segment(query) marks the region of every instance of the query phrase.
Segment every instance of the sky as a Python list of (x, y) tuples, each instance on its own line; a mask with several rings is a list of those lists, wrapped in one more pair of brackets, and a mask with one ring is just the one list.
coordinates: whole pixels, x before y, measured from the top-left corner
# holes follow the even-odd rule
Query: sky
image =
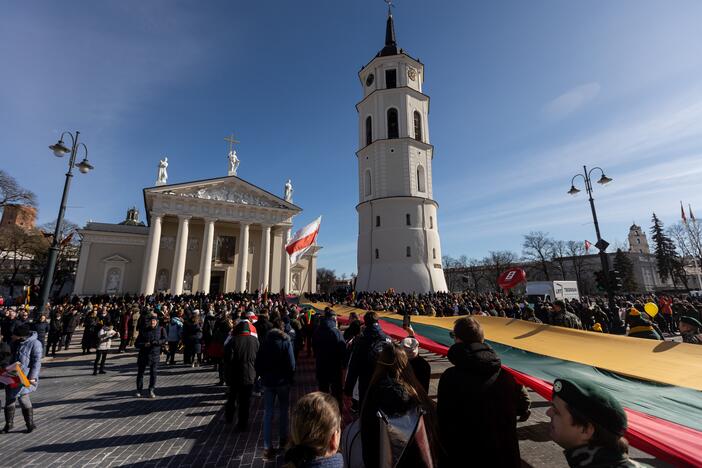
[[(323, 214), (318, 265), (348, 275), (356, 271), (358, 117), (354, 106), (363, 96), (357, 73), (383, 47), (386, 7), (382, 0), (324, 1), (63, 1), (4, 2), (0, 30), (0, 167), (38, 195), (40, 224), (56, 218), (68, 159), (56, 159), (48, 149), (64, 130), (80, 131), (95, 171), (73, 177), (66, 218), (82, 226), (88, 221), (120, 222), (132, 204), (143, 210), (142, 188), (154, 185), (159, 158), (169, 157), (169, 184), (225, 176), (227, 169), (227, 135), (233, 132), (238, 137), (239, 177), (282, 196), (285, 180), (292, 178), (295, 203), (305, 209), (295, 220), (295, 229)], [(586, 195), (567, 196), (571, 178), (585, 166), (601, 166), (614, 181), (605, 187), (595, 184), (595, 200), (603, 237), (612, 243), (624, 242), (632, 221), (648, 229), (653, 211), (668, 225), (680, 220), (680, 200), (702, 212), (702, 54), (701, 1), (673, 2), (637, 0), (572, 2), (545, 1), (443, 1), (397, 0), (393, 9), (398, 45), (425, 64), (424, 92), (431, 97), (430, 130), (434, 149), (433, 182), (443, 254), (481, 258), (493, 249), (520, 252), (524, 233), (539, 230), (563, 240), (593, 240), (595, 235)]]

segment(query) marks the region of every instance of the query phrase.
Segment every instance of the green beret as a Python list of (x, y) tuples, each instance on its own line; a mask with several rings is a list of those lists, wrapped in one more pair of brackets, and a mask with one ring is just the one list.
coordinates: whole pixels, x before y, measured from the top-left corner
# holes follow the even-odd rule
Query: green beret
[(617, 435), (623, 435), (627, 427), (627, 416), (621, 404), (610, 394), (596, 385), (586, 381), (571, 379), (572, 380), (556, 379), (553, 385), (553, 397), (557, 396), (563, 400), (572, 408), (595, 423)]
[(679, 320), (681, 322), (694, 326), (698, 328), (702, 328), (702, 323), (697, 319), (693, 317), (689, 316), (681, 316)]

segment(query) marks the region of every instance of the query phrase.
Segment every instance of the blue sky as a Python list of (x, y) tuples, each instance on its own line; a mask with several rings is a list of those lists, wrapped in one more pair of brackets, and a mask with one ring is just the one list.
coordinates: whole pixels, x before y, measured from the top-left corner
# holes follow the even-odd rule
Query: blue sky
[[(66, 161), (54, 158), (47, 148), (63, 130), (80, 130), (96, 170), (89, 175), (75, 174), (66, 217), (82, 225), (88, 220), (120, 222), (131, 204), (143, 209), (141, 189), (154, 183), (159, 157), (169, 157), (169, 183), (227, 175), (225, 136), (234, 130), (239, 139), (240, 177), (281, 195), (286, 178), (293, 178), (295, 202), (304, 208), (296, 228), (323, 214), (319, 265), (347, 274), (356, 271), (357, 199), (357, 116), (354, 106), (362, 94), (356, 73), (384, 44), (385, 5), (381, 0), (324, 1), (130, 1), (5, 2), (0, 30), (0, 166), (39, 196), (39, 222), (51, 221), (57, 213)], [(435, 150), (433, 171), (443, 254), (481, 257), (491, 250), (509, 249), (519, 252), (523, 233), (541, 229), (560, 239), (591, 239), (595, 237), (585, 196), (566, 196), (571, 177), (584, 165), (604, 167), (614, 182), (606, 187), (596, 186), (596, 201), (604, 238), (623, 242), (632, 220), (648, 228), (653, 210), (668, 224), (678, 221), (680, 199), (702, 212), (702, 55), (701, 2), (689, 1), (487, 2), (400, 0), (394, 12), (399, 45), (425, 64), (425, 91), (432, 99), (429, 125)]]

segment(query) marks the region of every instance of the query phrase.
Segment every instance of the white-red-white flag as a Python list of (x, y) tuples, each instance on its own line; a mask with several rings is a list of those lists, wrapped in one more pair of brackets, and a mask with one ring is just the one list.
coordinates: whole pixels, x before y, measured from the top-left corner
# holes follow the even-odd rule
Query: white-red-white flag
[(588, 253), (590, 248), (592, 244), (587, 240), (585, 240), (584, 244), (586, 252), (587, 253)]
[(292, 238), (288, 242), (285, 247), (290, 259), (291, 265), (297, 263), (300, 257), (305, 254), (310, 247), (315, 243), (319, 230), (321, 222), (321, 215), (311, 223), (295, 232)]

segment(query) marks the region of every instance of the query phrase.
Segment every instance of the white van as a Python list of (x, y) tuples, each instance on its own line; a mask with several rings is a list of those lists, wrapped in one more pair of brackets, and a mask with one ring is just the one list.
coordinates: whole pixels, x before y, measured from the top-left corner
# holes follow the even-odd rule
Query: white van
[(526, 288), (526, 293), (528, 302), (532, 303), (536, 302), (536, 298), (541, 298), (542, 301), (545, 300), (553, 301), (558, 300), (565, 300), (580, 299), (577, 283), (576, 281), (535, 281), (533, 282), (528, 282)]

